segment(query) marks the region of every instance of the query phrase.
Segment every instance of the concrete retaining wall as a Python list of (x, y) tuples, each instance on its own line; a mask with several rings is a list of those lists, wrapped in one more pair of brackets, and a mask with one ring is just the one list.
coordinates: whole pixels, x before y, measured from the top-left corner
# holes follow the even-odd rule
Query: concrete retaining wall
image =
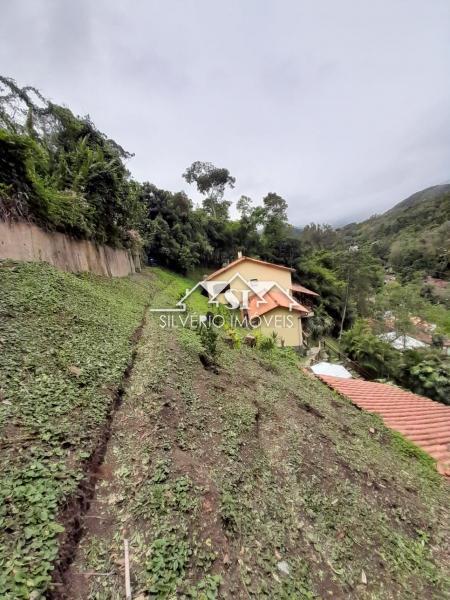
[(33, 224), (23, 222), (15, 223), (0, 222), (0, 259), (9, 259), (35, 262), (39, 261), (46, 262), (64, 271), (77, 272), (83, 272), (88, 271), (100, 275), (116, 277), (123, 277), (140, 269), (139, 257), (133, 258), (129, 251), (98, 245), (91, 241), (79, 240), (58, 232), (48, 232)]

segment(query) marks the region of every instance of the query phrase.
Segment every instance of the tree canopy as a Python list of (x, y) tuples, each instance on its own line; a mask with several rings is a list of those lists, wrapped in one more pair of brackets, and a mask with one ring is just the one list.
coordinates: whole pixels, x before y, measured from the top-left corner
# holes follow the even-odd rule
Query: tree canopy
[[(0, 77), (0, 219), (26, 220), (76, 236), (115, 246), (140, 246), (148, 258), (183, 273), (199, 268), (216, 268), (235, 258), (238, 252), (295, 268), (293, 279), (321, 295), (313, 300), (318, 318), (311, 326), (311, 333), (330, 332), (335, 335), (351, 327), (358, 317), (381, 321), (389, 310), (397, 315), (397, 325), (407, 331), (410, 313), (424, 307), (432, 318), (439, 322), (438, 334), (448, 333), (450, 326), (442, 315), (444, 300), (429, 287), (414, 282), (424, 274), (444, 276), (449, 270), (450, 186), (438, 186), (420, 202), (413, 197), (387, 213), (337, 230), (328, 225), (311, 223), (300, 230), (289, 225), (287, 200), (274, 190), (254, 201), (244, 193), (236, 203), (237, 218), (230, 217), (230, 194), (237, 181), (227, 168), (203, 161), (195, 161), (183, 172), (183, 178), (202, 198), (196, 202), (184, 191), (167, 191), (150, 182), (139, 183), (131, 178), (126, 162), (132, 155), (96, 127), (89, 116), (78, 117), (68, 108), (49, 101), (34, 87), (20, 87), (11, 79)], [(386, 268), (395, 270), (403, 286), (382, 287)], [(360, 326), (357, 332), (365, 340), (366, 332)]]
[(44, 225), (113, 245), (127, 244), (131, 241), (130, 232), (138, 226), (142, 218), (136, 195), (136, 186), (131, 179), (124, 161), (131, 156), (118, 144), (97, 129), (88, 116), (76, 117), (68, 108), (57, 105), (47, 100), (35, 89), (28, 87), (20, 89), (11, 78), (0, 77), (0, 191), (0, 214), (2, 218), (18, 218), (34, 220)]

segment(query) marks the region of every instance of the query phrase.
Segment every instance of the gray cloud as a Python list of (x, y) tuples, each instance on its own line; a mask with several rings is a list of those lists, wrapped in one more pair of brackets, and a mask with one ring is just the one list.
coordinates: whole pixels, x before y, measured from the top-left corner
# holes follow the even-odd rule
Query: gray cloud
[(450, 5), (447, 0), (381, 0), (377, 3), (325, 0), (319, 4), (301, 0), (229, 0), (225, 3), (207, 0), (123, 1), (16, 0), (3, 6), (0, 27), (0, 72), (13, 77), (21, 84), (34, 84), (55, 101), (65, 103), (80, 115), (89, 113), (99, 127), (136, 155), (128, 165), (134, 176), (168, 189), (188, 189), (180, 174), (193, 160), (208, 160), (229, 168), (238, 181), (231, 200), (244, 193), (259, 201), (267, 191), (277, 191), (288, 200), (291, 221), (299, 225), (313, 221), (339, 223), (359, 219), (384, 210), (420, 188), (449, 180), (450, 144), (450, 99), (448, 38), (450, 30)]

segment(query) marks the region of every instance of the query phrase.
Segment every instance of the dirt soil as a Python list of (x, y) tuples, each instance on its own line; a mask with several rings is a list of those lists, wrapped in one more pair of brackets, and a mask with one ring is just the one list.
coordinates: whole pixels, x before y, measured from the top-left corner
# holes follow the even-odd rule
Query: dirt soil
[(129, 539), (132, 596), (135, 600), (148, 598), (305, 599), (322, 598), (421, 599), (449, 597), (449, 540), (448, 485), (429, 468), (397, 443), (377, 418), (360, 411), (296, 367), (255, 349), (220, 347), (217, 372), (204, 368), (200, 360), (194, 333), (160, 329), (158, 318), (149, 316), (138, 345), (136, 358), (120, 407), (115, 414), (104, 462), (95, 470), (96, 492), (83, 519), (83, 537), (54, 597), (70, 599), (121, 600), (125, 597), (124, 539)]

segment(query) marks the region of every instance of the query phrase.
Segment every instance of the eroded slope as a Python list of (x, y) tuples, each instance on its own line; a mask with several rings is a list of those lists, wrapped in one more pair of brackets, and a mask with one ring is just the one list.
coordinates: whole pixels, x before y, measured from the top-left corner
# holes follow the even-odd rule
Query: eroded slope
[[(157, 318), (150, 315), (141, 339), (133, 372), (121, 407), (114, 422), (111, 441), (99, 477), (96, 497), (85, 521), (87, 530), (63, 591), (69, 598), (122, 599), (124, 587), (123, 538), (130, 539), (133, 598), (374, 598), (445, 598), (448, 593), (448, 488), (422, 456), (385, 429), (378, 419), (361, 411), (300, 371), (292, 359), (280, 351), (264, 353), (256, 349), (220, 347), (218, 373), (204, 369), (197, 356), (202, 349), (194, 331), (161, 329)], [(168, 306), (179, 293), (179, 283), (170, 284), (154, 301), (159, 306)]]

